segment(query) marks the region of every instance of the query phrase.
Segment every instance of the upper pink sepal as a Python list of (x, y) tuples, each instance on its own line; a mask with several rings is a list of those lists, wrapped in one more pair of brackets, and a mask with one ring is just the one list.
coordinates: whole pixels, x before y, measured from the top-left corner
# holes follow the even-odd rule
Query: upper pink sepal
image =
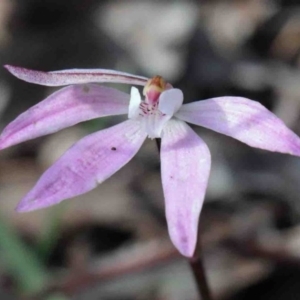
[(6, 127), (0, 137), (0, 150), (24, 141), (55, 132), (78, 123), (84, 121), (104, 116), (126, 114), (128, 109), (129, 95), (125, 93), (112, 88), (101, 86), (94, 84), (88, 84), (84, 85), (78, 85), (66, 87), (52, 94), (47, 98), (29, 109), (18, 117)]
[(169, 120), (163, 130), (161, 146), (161, 165), (162, 181), (165, 199), (166, 211), (166, 215), (169, 233), (172, 241), (182, 255), (189, 257), (193, 256), (196, 248), (198, 232), (198, 223), (203, 203), (210, 171), (211, 159), (209, 149), (202, 139), (185, 123), (180, 120)]
[(185, 121), (211, 129), (239, 140), (253, 147), (260, 148), (266, 150), (290, 154), (300, 156), (300, 138), (288, 128), (281, 120), (259, 103), (242, 97), (220, 97), (186, 104), (182, 106), (175, 116)]
[(136, 153), (140, 148), (147, 135), (141, 131), (138, 122), (130, 120), (124, 122), (104, 130), (89, 135), (79, 141), (72, 147), (53, 165), (44, 173), (34, 187), (21, 201), (17, 207), (17, 211), (30, 211), (41, 208), (50, 206), (58, 203), (65, 199), (74, 197), (87, 192), (93, 189), (116, 172), (127, 163)]
[(32, 83), (48, 86), (60, 86), (73, 84), (92, 83), (105, 83), (103, 82), (122, 83), (136, 85), (145, 85), (148, 79), (146, 77), (134, 75), (132, 74), (118, 71), (103, 69), (74, 69), (57, 71), (47, 72), (41, 71), (37, 71), (15, 66), (5, 65), (4, 67), (11, 73), (18, 78), (25, 81)]

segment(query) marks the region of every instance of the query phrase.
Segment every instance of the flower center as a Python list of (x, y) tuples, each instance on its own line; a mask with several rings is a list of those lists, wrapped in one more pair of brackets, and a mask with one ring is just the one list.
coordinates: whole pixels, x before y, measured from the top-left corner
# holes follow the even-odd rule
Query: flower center
[(143, 94), (145, 97), (145, 102), (153, 105), (157, 103), (159, 98), (160, 94), (166, 89), (167, 85), (166, 81), (160, 76), (156, 76), (150, 79), (149, 79), (145, 86), (143, 90)]
[(129, 119), (134, 119), (140, 122), (141, 126), (146, 132), (149, 138), (160, 138), (165, 124), (181, 106), (183, 99), (182, 91), (173, 88), (171, 84), (167, 83), (161, 76), (156, 76), (148, 80), (143, 90), (144, 100), (141, 99), (141, 96), (137, 88), (132, 87), (128, 115)]

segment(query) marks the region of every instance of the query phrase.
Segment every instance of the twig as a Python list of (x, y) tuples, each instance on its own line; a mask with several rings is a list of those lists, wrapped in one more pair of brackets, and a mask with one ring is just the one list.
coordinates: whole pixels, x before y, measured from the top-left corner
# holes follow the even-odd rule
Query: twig
[[(61, 292), (72, 297), (77, 292), (91, 286), (96, 283), (102, 283), (110, 280), (114, 280), (120, 277), (151, 269), (156, 267), (163, 263), (173, 260), (177, 260), (180, 256), (169, 241), (170, 240), (163, 240), (159, 239), (144, 243), (135, 245), (126, 250), (123, 254), (118, 253), (110, 258), (107, 263), (107, 258), (103, 258), (97, 267), (93, 270), (87, 269), (79, 274), (70, 274), (66, 276), (63, 276), (55, 280), (52, 284), (50, 283), (46, 288), (31, 299), (40, 299), (54, 292)], [(141, 253), (143, 255), (137, 255), (137, 253)], [(111, 264), (111, 260), (116, 263)]]

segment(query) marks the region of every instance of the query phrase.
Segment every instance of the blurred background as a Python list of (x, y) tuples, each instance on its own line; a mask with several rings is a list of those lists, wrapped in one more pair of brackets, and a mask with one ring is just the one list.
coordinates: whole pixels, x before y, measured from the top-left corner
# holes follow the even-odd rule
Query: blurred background
[[(300, 4), (295, 0), (121, 1), (79, 0), (0, 0), (0, 62), (45, 71), (73, 68), (102, 68), (115, 69), (149, 77), (159, 74), (184, 92), (186, 102), (226, 95), (246, 97), (260, 102), (271, 110), (299, 135), (300, 131)], [(84, 135), (119, 122), (123, 118), (115, 117), (91, 121), (2, 151), (0, 155), (0, 299), (16, 299), (183, 300), (197, 299), (196, 288), (186, 260), (179, 255), (170, 242), (167, 232), (160, 175), (159, 157), (154, 141), (148, 140), (135, 158), (115, 175), (90, 193), (64, 202), (54, 207), (20, 215), (14, 211), (16, 204), (34, 184), (42, 173), (69, 147)], [(216, 300), (235, 300), (262, 299), (283, 300), (300, 299), (300, 158), (252, 149), (243, 144), (205, 129), (194, 128), (210, 147), (213, 162), (207, 195), (200, 222), (200, 230), (203, 255), (209, 282)], [(26, 83), (15, 78), (2, 68), (0, 72), (0, 129), (22, 112), (56, 90)], [(129, 87), (115, 84), (115, 87), (128, 92)]]

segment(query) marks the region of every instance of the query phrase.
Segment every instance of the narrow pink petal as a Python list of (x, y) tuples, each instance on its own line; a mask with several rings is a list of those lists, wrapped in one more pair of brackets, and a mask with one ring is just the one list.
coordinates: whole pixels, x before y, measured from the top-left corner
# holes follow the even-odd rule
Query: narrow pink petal
[(128, 162), (138, 151), (146, 137), (146, 135), (140, 129), (139, 123), (131, 120), (128, 120), (113, 127), (97, 132), (86, 137), (79, 141), (72, 147), (51, 167), (44, 173), (35, 186), (21, 201), (16, 209), (19, 211), (29, 211), (53, 205), (58, 203), (65, 199), (74, 197), (87, 192), (93, 189), (116, 172)]
[(239, 140), (253, 147), (300, 156), (300, 138), (288, 128), (281, 120), (259, 103), (245, 98), (237, 97), (220, 97), (183, 105), (180, 110), (176, 113), (176, 117), (185, 121), (211, 129)]
[(28, 69), (9, 65), (3, 66), (11, 73), (18, 78), (25, 81), (32, 83), (49, 86), (61, 86), (65, 85), (96, 82), (99, 83), (109, 82), (116, 83), (120, 83), (136, 85), (143, 85), (147, 82), (148, 78), (127, 73), (112, 70), (102, 69), (74, 69), (50, 72), (38, 71)]
[(197, 242), (199, 216), (202, 208), (210, 171), (211, 160), (209, 149), (202, 139), (184, 122), (176, 120), (170, 120), (165, 127), (163, 131), (161, 150), (161, 161), (162, 179), (166, 208), (166, 215), (170, 237), (177, 249), (184, 255), (189, 257), (193, 256)]
[(66, 87), (54, 93), (44, 100), (23, 113), (7, 126), (0, 137), (0, 150), (12, 145), (44, 135), (49, 134), (78, 123), (84, 121), (104, 116), (113, 115), (126, 114), (128, 110), (129, 100), (129, 95), (118, 90), (93, 84), (87, 85), (78, 85)]

